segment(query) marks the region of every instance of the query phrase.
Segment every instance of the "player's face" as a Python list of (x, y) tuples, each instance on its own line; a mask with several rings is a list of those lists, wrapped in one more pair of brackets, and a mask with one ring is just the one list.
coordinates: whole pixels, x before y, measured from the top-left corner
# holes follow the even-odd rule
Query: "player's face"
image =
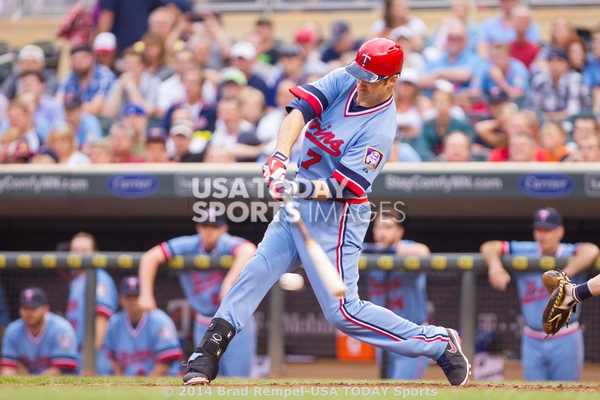
[(386, 101), (392, 94), (394, 86), (398, 79), (397, 74), (388, 78), (378, 82), (367, 82), (357, 79), (357, 93), (356, 102), (359, 106), (368, 107), (372, 107), (380, 104)]
[(554, 229), (542, 228), (538, 228), (534, 229), (534, 240), (538, 243), (543, 254), (548, 255), (552, 255), (556, 252), (559, 245), (563, 237), (564, 233), (564, 228), (560, 226)]
[(122, 308), (128, 312), (130, 314), (134, 314), (134, 315), (138, 314), (141, 310), (138, 304), (138, 300), (139, 296), (133, 295), (122, 295), (119, 297), (120, 303)]
[(375, 242), (384, 246), (395, 246), (401, 239), (403, 235), (403, 228), (399, 227), (394, 220), (389, 218), (381, 219), (378, 217), (375, 221), (373, 231), (374, 240)]
[(211, 250), (215, 247), (219, 237), (227, 231), (227, 226), (217, 226), (210, 224), (197, 224), (197, 231), (201, 238), (207, 250)]
[(25, 324), (28, 328), (33, 329), (39, 328), (42, 323), (43, 325), (45, 315), (48, 311), (48, 306), (32, 307), (28, 306), (24, 306), (19, 308), (19, 313), (21, 318)]
[(90, 238), (82, 237), (76, 237), (71, 242), (70, 250), (72, 253), (87, 254), (95, 253), (94, 244)]

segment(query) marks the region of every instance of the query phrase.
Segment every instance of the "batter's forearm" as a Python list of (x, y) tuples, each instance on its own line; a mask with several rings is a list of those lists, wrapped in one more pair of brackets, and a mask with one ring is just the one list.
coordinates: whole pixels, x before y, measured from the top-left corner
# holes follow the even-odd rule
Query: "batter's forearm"
[(284, 119), (281, 125), (278, 136), (276, 150), (288, 157), (291, 155), (291, 149), (296, 142), (305, 124), (303, 113), (296, 109), (293, 109)]

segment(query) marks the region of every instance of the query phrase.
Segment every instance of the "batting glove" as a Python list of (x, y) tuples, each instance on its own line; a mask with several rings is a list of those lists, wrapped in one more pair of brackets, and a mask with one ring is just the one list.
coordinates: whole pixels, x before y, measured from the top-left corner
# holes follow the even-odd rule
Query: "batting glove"
[(269, 157), (265, 163), (262, 168), (262, 174), (264, 179), (267, 184), (271, 184), (275, 180), (284, 180), (288, 163), (289, 163), (289, 158), (277, 150), (274, 154)]
[(314, 184), (310, 181), (302, 179), (294, 181), (284, 180), (273, 180), (269, 186), (269, 191), (274, 200), (281, 201), (288, 197), (294, 196), (307, 199), (312, 197), (314, 190)]

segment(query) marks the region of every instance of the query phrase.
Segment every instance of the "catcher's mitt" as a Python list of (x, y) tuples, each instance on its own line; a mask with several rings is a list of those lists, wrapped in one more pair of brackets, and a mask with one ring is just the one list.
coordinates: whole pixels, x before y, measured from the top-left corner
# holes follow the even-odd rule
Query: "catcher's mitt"
[[(572, 312), (576, 312), (576, 307), (577, 303), (573, 298), (572, 294), (573, 286), (566, 274), (557, 281), (557, 286), (552, 293), (544, 309), (542, 319), (542, 323), (544, 330), (547, 335), (555, 335), (563, 326), (568, 324)], [(547, 288), (549, 287), (545, 280), (544, 282)], [(552, 272), (554, 271), (549, 271), (544, 274), (545, 277), (548, 272)]]
[(548, 294), (552, 294), (559, 285), (560, 280), (565, 279), (570, 282), (568, 276), (561, 270), (549, 270), (544, 273), (542, 277), (542, 281), (544, 284), (548, 292)]

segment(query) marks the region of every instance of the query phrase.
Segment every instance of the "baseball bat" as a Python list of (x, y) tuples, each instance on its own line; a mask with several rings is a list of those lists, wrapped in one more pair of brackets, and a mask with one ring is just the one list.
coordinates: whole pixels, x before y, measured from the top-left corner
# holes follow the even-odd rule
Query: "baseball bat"
[(296, 217), (292, 219), (300, 232), (305, 244), (308, 253), (312, 261), (321, 280), (331, 295), (337, 298), (342, 298), (345, 294), (347, 288), (334, 266), (320, 245), (313, 238), (301, 217), (299, 213), (295, 208), (291, 200), (291, 196), (286, 196), (284, 200), (287, 209), (290, 215)]

